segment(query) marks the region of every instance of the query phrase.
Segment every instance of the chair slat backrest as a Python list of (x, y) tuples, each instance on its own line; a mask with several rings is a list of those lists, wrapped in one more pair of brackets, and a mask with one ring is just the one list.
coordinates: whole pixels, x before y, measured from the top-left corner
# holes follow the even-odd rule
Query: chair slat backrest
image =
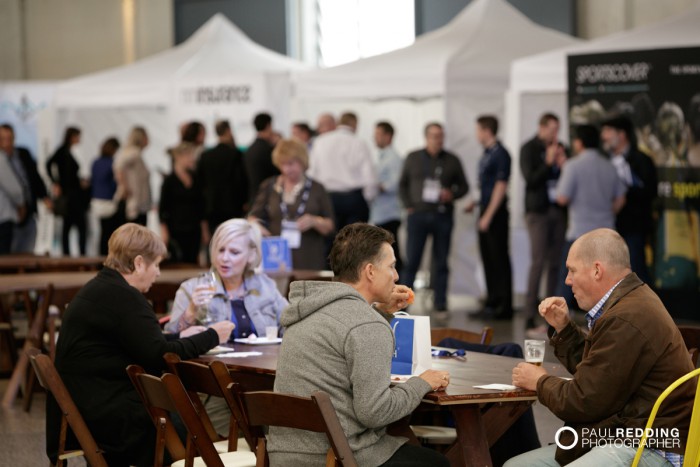
[[(81, 447), (88, 464), (93, 467), (109, 467), (100, 449), (91, 434), (83, 418), (49, 357), (40, 353), (38, 349), (34, 348), (28, 350), (30, 361), (39, 382), (44, 388), (52, 394), (62, 413), (62, 417), (70, 427)], [(65, 439), (59, 440), (59, 446), (64, 447)], [(65, 436), (65, 430), (61, 430), (63, 436)], [(64, 454), (59, 451), (59, 455)]]
[[(171, 372), (179, 377), (199, 415), (202, 422), (210, 438), (214, 443), (223, 439), (216, 431), (203, 403), (199, 397), (198, 392), (206, 395), (225, 398), (225, 385), (223, 392), (215, 376), (207, 365), (189, 361), (182, 361), (180, 357), (174, 353), (170, 352), (163, 355), (168, 367)], [(231, 415), (230, 426), (228, 435), (229, 445), (229, 451), (234, 451), (237, 449), (238, 431), (238, 424), (233, 412)]]
[[(185, 456), (187, 460), (185, 464), (189, 466), (195, 450), (189, 447), (193, 446), (208, 467), (225, 467), (216, 450), (187, 392), (179, 378), (175, 374), (166, 373), (160, 378), (147, 374), (139, 367), (131, 364), (127, 369), (139, 391), (143, 396), (149, 413), (153, 413), (153, 409), (158, 409), (159, 416), (153, 420), (157, 429), (162, 417), (169, 421), (169, 412), (177, 413), (185, 426), (188, 433), (188, 448)], [(166, 446), (175, 460), (182, 459), (170, 450), (170, 440), (166, 439)]]
[(493, 329), (488, 326), (484, 326), (480, 333), (461, 329), (451, 328), (435, 328), (431, 329), (431, 345), (438, 345), (440, 341), (447, 338), (451, 338), (463, 341), (468, 343), (488, 345), (490, 344), (493, 336)]
[(242, 431), (244, 438), (252, 452), (255, 452), (256, 444), (256, 437), (252, 432), (244, 411), (239, 401), (228, 389), (229, 385), (234, 382), (228, 369), (223, 362), (216, 360), (210, 363), (209, 369), (218, 385), (230, 410), (238, 428)]
[(162, 391), (160, 385), (150, 384), (148, 380), (144, 385), (144, 380), (141, 379), (141, 375), (146, 375), (144, 369), (137, 365), (128, 365), (127, 372), (133, 384), (152, 420), (156, 428), (157, 436), (156, 450), (154, 464), (155, 467), (161, 467), (163, 460), (164, 448), (167, 448), (173, 460), (177, 460), (185, 458), (187, 454), (185, 446), (182, 443), (173, 425), (170, 413), (174, 407), (171, 402), (166, 392)]
[(322, 391), (316, 391), (308, 398), (268, 391), (248, 392), (243, 392), (236, 383), (232, 383), (229, 388), (244, 409), (247, 420), (254, 435), (260, 439), (264, 438), (264, 426), (277, 426), (310, 431), (320, 433), (325, 433), (329, 441), (337, 464), (345, 467), (357, 465), (356, 461), (328, 394)]

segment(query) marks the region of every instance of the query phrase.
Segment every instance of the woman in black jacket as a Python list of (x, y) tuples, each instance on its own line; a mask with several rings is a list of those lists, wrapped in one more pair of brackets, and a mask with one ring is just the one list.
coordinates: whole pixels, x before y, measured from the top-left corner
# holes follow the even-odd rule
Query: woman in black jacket
[[(174, 352), (184, 359), (194, 358), (228, 339), (233, 327), (230, 321), (217, 323), (205, 330), (200, 327), (186, 334), (191, 337), (163, 334), (151, 306), (144, 296), (159, 274), (159, 264), (166, 252), (165, 246), (156, 234), (144, 227), (131, 223), (119, 227), (109, 239), (109, 252), (103, 268), (96, 277), (87, 283), (71, 302), (63, 318), (60, 336), (57, 343), (55, 364), (68, 390), (110, 466), (152, 465), (155, 443), (155, 428), (126, 372), (128, 364), (138, 364), (156, 376), (165, 369), (163, 353)], [(61, 416), (60, 409), (50, 396), (47, 405), (47, 455), (55, 463)]]
[(87, 232), (86, 215), (90, 203), (89, 182), (79, 176), (79, 164), (71, 152), (72, 147), (80, 142), (81, 136), (81, 129), (70, 127), (66, 129), (62, 144), (46, 163), (47, 172), (53, 183), (52, 190), (55, 199), (54, 210), (55, 214), (63, 218), (62, 235), (62, 249), (63, 255), (70, 255), (70, 247), (69, 238), (70, 230), (74, 226), (78, 229), (80, 254), (85, 256)]

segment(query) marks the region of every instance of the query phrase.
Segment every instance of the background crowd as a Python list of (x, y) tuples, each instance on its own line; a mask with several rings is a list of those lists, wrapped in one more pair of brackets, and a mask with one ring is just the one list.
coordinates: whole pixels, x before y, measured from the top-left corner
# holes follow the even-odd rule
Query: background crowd
[[(474, 136), (484, 149), (476, 174), (477, 186), (461, 210), (455, 211), (455, 201), (470, 193), (469, 179), (458, 156), (444, 149), (445, 130), (439, 122), (428, 123), (424, 128), (425, 146), (403, 157), (391, 146), (395, 130), (389, 121), (377, 122), (374, 134), (375, 150), (356, 135), (357, 116), (349, 111), (336, 118), (330, 114), (320, 114), (315, 130), (306, 122), (296, 122), (291, 129), (292, 138), (286, 140), (274, 130), (272, 116), (264, 112), (254, 116), (255, 140), (241, 152), (227, 120), (217, 122), (214, 128), (219, 144), (205, 149), (206, 127), (193, 120), (180, 128), (180, 139), (169, 151), (173, 169), (163, 179), (156, 207), (147, 160), (148, 132), (136, 125), (122, 144), (114, 135), (105, 139), (92, 166), (90, 179), (81, 178), (79, 164), (70, 149), (81, 141), (81, 129), (67, 127), (63, 141), (46, 163), (49, 186), (45, 185), (33, 158), (26, 149), (15, 147), (12, 126), (0, 126), (0, 254), (30, 252), (35, 248), (37, 203), (42, 202), (61, 220), (62, 254), (70, 255), (70, 230), (77, 229), (79, 253), (85, 255), (88, 232), (87, 210), (99, 219), (99, 252), (106, 255), (107, 241), (114, 229), (129, 221), (146, 226), (149, 212), (157, 209), (161, 237), (168, 247), (168, 262), (205, 264), (212, 232), (226, 219), (246, 217), (259, 225), (264, 236), (283, 236), (292, 250), (292, 267), (299, 269), (325, 269), (334, 233), (353, 222), (370, 222), (392, 232), (399, 240), (393, 246), (402, 283), (411, 287), (422, 265), (430, 271), (430, 286), (434, 292), (434, 311), (446, 311), (450, 247), (455, 215), (478, 212), (478, 237), (487, 290), (483, 308), (476, 314), (485, 319), (511, 319), (513, 312), (513, 284), (510, 257), (508, 196), (524, 196), (531, 257), (525, 304), (528, 328), (537, 330), (536, 309), (543, 277), (546, 297), (558, 293), (568, 298), (570, 306), (577, 306), (564, 282), (566, 270), (564, 261), (571, 244), (584, 233), (600, 227), (616, 228), (629, 245), (633, 270), (647, 283), (651, 283), (647, 263), (657, 176), (652, 158), (638, 150), (632, 123), (625, 117), (612, 115), (598, 127), (582, 125), (572, 129), (573, 138), (570, 150), (559, 140), (559, 117), (549, 112), (540, 117), (538, 133), (520, 148), (519, 166), (525, 182), (525, 193), (511, 193), (508, 186), (512, 171), (510, 154), (498, 139), (499, 121), (491, 115), (480, 115), (475, 122)], [(424, 264), (424, 248), (429, 237), (433, 238), (430, 262)]]

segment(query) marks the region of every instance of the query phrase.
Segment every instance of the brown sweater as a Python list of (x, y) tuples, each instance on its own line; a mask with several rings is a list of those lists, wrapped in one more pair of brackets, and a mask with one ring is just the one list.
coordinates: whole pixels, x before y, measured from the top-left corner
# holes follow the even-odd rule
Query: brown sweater
[[(583, 455), (590, 449), (582, 445), (581, 438), (586, 429), (644, 428), (656, 399), (664, 389), (680, 377), (694, 369), (680, 332), (656, 294), (632, 272), (622, 280), (605, 303), (603, 312), (588, 335), (571, 322), (561, 333), (550, 338), (557, 357), (573, 376), (571, 381), (548, 375), (539, 379), (537, 386), (538, 399), (555, 414), (578, 432), (580, 442), (571, 450), (557, 449), (556, 459), (562, 466)], [(654, 428), (677, 428), (680, 433), (680, 447), (663, 449), (683, 454), (688, 432), (695, 387), (694, 381), (677, 388), (661, 407), (654, 423)], [(561, 436), (561, 443), (566, 446), (574, 440)]]

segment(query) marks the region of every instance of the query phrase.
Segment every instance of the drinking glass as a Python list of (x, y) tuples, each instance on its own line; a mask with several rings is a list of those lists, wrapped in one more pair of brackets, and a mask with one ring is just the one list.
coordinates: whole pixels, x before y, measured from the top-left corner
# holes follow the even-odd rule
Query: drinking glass
[(524, 344), (525, 357), (525, 361), (534, 365), (538, 366), (542, 366), (543, 361), (545, 352), (545, 340), (525, 340)]
[(213, 272), (209, 271), (210, 272), (203, 273), (198, 277), (196, 289), (202, 296), (202, 300), (198, 307), (197, 319), (200, 324), (204, 326), (207, 326), (213, 323), (213, 318), (209, 312), (209, 305), (216, 290), (216, 278)]

